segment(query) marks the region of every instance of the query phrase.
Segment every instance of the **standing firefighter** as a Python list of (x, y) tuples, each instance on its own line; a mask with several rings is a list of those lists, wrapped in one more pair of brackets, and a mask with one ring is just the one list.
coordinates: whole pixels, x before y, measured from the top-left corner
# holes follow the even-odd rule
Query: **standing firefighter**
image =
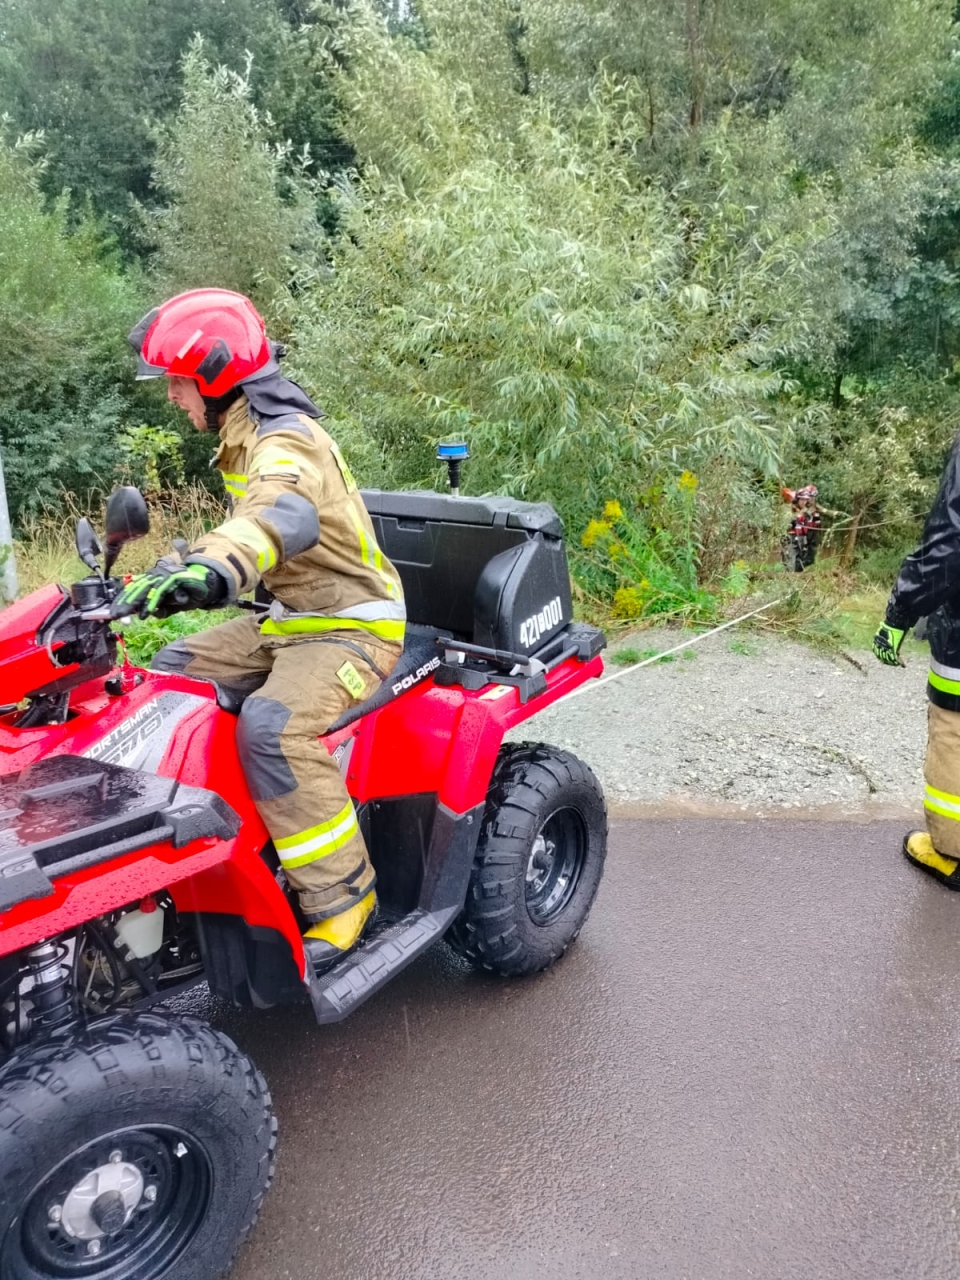
[(812, 566), (815, 560), (821, 532), (821, 518), (818, 506), (818, 488), (811, 484), (795, 490), (781, 488), (782, 498), (791, 506), (791, 519), (788, 531), (781, 539), (781, 556), (785, 567), (792, 572), (800, 572)]
[(220, 432), (215, 462), (231, 500), (232, 516), (179, 557), (165, 558), (126, 585), (113, 612), (165, 616), (178, 610), (230, 604), (262, 582), (274, 599), (266, 615), (247, 614), (163, 648), (152, 665), (255, 692), (244, 701), (236, 734), (245, 777), (308, 923), (307, 944), (316, 968), (331, 964), (355, 947), (371, 923), (376, 908), (375, 875), (339, 768), (318, 738), (347, 707), (369, 696), (398, 661), (403, 645), (405, 610), (399, 576), (377, 546), (371, 522), (338, 446), (316, 421), (323, 415), (298, 385), (283, 377), (261, 317), (247, 298), (224, 290), (202, 289), (181, 294), (148, 313), (129, 336), (139, 355), (138, 378), (166, 377), (168, 399), (186, 412), (198, 430)]
[(924, 804), (927, 830), (907, 833), (902, 849), (910, 861), (952, 889), (960, 889), (960, 673), (960, 437), (950, 453), (919, 547), (903, 561), (887, 606), (885, 620), (873, 639), (874, 656), (887, 665), (904, 665), (899, 653), (906, 632), (929, 613), (927, 636), (932, 653), (928, 684), (928, 731)]

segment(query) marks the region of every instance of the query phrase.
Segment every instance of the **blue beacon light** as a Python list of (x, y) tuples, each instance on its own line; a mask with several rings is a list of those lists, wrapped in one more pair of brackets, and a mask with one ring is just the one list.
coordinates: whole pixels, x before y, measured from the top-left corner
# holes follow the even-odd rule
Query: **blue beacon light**
[(462, 462), (470, 457), (466, 442), (461, 441), (438, 444), (436, 458), (447, 463), (449, 480), (452, 496), (459, 496), (460, 469)]

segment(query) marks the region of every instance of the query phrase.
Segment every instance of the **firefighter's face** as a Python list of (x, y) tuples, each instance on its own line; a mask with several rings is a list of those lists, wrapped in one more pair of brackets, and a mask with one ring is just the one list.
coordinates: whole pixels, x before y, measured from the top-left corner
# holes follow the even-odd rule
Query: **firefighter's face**
[(187, 413), (194, 426), (201, 431), (207, 431), (205, 405), (197, 384), (192, 378), (170, 374), (167, 378), (167, 393), (169, 401)]

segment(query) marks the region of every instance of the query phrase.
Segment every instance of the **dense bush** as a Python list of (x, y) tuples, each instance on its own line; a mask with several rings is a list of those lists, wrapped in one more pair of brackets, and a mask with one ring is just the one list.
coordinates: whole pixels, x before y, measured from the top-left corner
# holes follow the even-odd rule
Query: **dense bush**
[(140, 304), (133, 277), (122, 274), (107, 254), (92, 222), (83, 223), (75, 233), (68, 234), (64, 201), (47, 208), (38, 187), (39, 168), (0, 139), (0, 346), (6, 354), (0, 365), (0, 433), (7, 487), (14, 519), (56, 496), (62, 487), (80, 494), (110, 476), (119, 457), (113, 439), (133, 394), (132, 366), (122, 338), (137, 317)]
[[(81, 0), (0, 0), (0, 108), (20, 131), (44, 130), (48, 164), (41, 178), (42, 190), (55, 200), (66, 190), (73, 215), (82, 215), (89, 201), (130, 255), (138, 250), (131, 198), (151, 206), (157, 200), (153, 184), (158, 124), (171, 120), (180, 105), (182, 89), (178, 68), (194, 36), (201, 35), (212, 61), (241, 69), (245, 58), (252, 55), (257, 105), (272, 109), (297, 147), (309, 146), (320, 163), (328, 167), (349, 163), (350, 155), (337, 134), (330, 94), (312, 68), (315, 41), (323, 34), (309, 4), (279, 0)], [(216, 121), (211, 120), (206, 145), (216, 154)]]

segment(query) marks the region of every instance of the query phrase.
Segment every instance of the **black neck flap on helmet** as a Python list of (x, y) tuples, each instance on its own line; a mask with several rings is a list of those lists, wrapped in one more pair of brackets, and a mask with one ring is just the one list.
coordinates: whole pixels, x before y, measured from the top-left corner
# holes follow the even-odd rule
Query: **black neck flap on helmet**
[(279, 360), (286, 354), (286, 348), (283, 344), (270, 341), (272, 357), (265, 366), (239, 385), (258, 417), (265, 418), (298, 412), (315, 419), (321, 419), (326, 415), (296, 382), (283, 376), (280, 370)]
[[(208, 429), (215, 432), (219, 430), (220, 418), (244, 393), (257, 417), (270, 417), (298, 411), (317, 420), (325, 416), (299, 385), (281, 374), (279, 360), (288, 352), (285, 344), (270, 341), (271, 357), (263, 367), (250, 377), (218, 397), (202, 396), (205, 409), (205, 422)], [(154, 308), (131, 330), (127, 340), (138, 354), (140, 365), (139, 376), (161, 375), (165, 370), (153, 369), (143, 361), (142, 346), (147, 332), (158, 315), (159, 308)]]

